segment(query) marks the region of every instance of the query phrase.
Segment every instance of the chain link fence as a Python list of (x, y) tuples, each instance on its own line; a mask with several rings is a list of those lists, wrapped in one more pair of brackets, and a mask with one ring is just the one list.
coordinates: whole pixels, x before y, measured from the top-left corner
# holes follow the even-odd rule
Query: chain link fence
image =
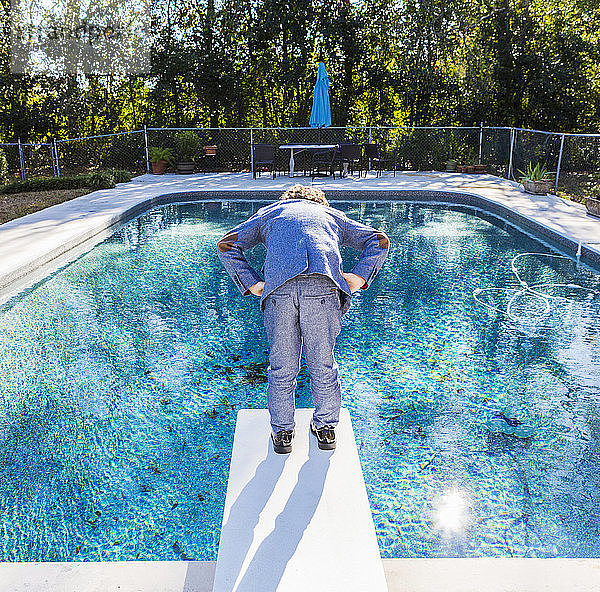
[[(10, 142), (0, 145), (7, 158), (10, 179), (22, 179), (32, 177), (69, 175), (112, 168), (125, 169), (137, 174), (152, 171), (147, 152), (151, 147), (170, 148), (175, 161), (180, 157), (180, 134), (190, 133), (196, 138), (197, 154), (194, 160), (196, 172), (249, 172), (251, 165), (251, 145), (256, 144), (306, 144), (374, 143), (379, 145), (385, 156), (393, 157), (397, 171), (443, 171), (450, 159), (461, 165), (486, 164), (489, 172), (495, 175), (518, 181), (530, 163), (544, 165), (554, 179), (555, 189), (578, 197), (600, 186), (600, 134), (565, 134), (518, 128), (480, 126), (476, 127), (331, 127), (319, 129), (309, 128), (154, 128), (37, 143)], [(288, 170), (289, 154), (288, 150), (278, 150), (276, 158), (276, 169), (283, 172)], [(296, 154), (296, 170), (308, 170), (310, 154), (306, 151)], [(166, 171), (176, 172), (175, 162)], [(204, 147), (217, 147), (210, 151)]]
[(585, 136), (565, 134), (562, 141), (563, 147), (560, 163), (560, 170), (558, 175), (557, 190), (581, 200), (587, 196), (599, 197), (600, 193), (600, 135), (591, 135)]
[(144, 129), (135, 131), (76, 138), (56, 141), (57, 162), (60, 175), (71, 175), (90, 172), (112, 168), (128, 170), (133, 173), (138, 174), (146, 172), (146, 163)]
[[(21, 166), (19, 156), (19, 148), (17, 143), (6, 143), (4, 144), (0, 144), (0, 150), (3, 152), (7, 162), (7, 167), (8, 181), (19, 180), (20, 176)], [(1, 179), (0, 183), (2, 183)]]

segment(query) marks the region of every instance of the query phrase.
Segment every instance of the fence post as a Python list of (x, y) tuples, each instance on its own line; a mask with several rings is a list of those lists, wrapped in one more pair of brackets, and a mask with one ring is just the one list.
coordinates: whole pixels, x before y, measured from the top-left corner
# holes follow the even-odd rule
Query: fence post
[(56, 174), (55, 157), (53, 140), (51, 140), (48, 145), (49, 147), (50, 153), (51, 165), (52, 173), (53, 177), (54, 177), (58, 176)]
[(565, 134), (561, 134), (561, 139), (559, 155), (558, 159), (556, 175), (555, 182), (555, 195), (557, 195), (559, 179), (560, 172), (563, 152), (565, 136)]
[(53, 143), (55, 158), (56, 176), (60, 178), (60, 172), (59, 159), (56, 138), (53, 138)]
[(511, 180), (510, 179), (512, 175), (513, 159), (513, 151), (515, 139), (516, 133), (515, 135), (515, 130), (514, 128), (510, 128), (511, 129), (510, 142), (510, 148), (509, 163), (507, 175), (507, 179)]
[(253, 128), (250, 128), (250, 173), (252, 174), (254, 170), (253, 151), (253, 142), (254, 144), (253, 137)]
[(24, 161), (22, 147), (20, 138), (19, 136), (18, 141), (19, 158), (20, 164), (20, 168), (21, 180), (24, 181), (26, 180)]
[(478, 164), (482, 164), (482, 152), (483, 132), (483, 122), (480, 122), (479, 146), (478, 160)]
[(144, 131), (145, 147), (146, 169), (146, 173), (150, 173), (149, 151), (148, 142), (147, 127), (145, 123), (144, 126)]

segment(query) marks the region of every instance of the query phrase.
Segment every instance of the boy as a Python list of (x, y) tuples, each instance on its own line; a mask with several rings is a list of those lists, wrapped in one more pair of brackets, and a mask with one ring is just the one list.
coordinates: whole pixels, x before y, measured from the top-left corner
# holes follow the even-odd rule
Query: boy
[[(228, 232), (217, 243), (218, 256), (242, 294), (260, 296), (260, 305), (270, 348), (267, 395), (272, 430), (271, 437), (276, 453), (291, 453), (294, 431), (295, 391), (302, 347), (310, 375), (311, 391), (315, 408), (310, 428), (317, 439), (320, 450), (335, 449), (335, 428), (339, 420), (341, 394), (337, 363), (333, 353), (336, 338), (341, 328), (341, 319), (350, 307), (353, 291), (367, 289), (381, 268), (389, 249), (389, 240), (385, 233), (350, 219), (342, 212), (330, 207), (322, 190), (295, 184), (281, 196), (278, 202), (262, 207), (251, 217)], [(263, 267), (264, 279), (249, 265), (242, 252), (264, 242), (267, 248), (266, 260)], [(343, 272), (340, 247), (345, 245), (362, 251), (358, 262), (350, 273)]]

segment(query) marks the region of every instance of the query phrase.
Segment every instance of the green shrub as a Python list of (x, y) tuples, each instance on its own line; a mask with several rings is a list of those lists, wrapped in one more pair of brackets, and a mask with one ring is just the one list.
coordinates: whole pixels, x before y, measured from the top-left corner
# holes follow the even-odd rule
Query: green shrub
[(109, 170), (92, 173), (88, 176), (88, 186), (95, 190), (101, 189), (114, 188), (115, 186), (115, 178), (113, 173)]
[(25, 192), (46, 191), (50, 190), (91, 188), (95, 190), (115, 187), (115, 183), (127, 182), (131, 181), (133, 174), (128, 171), (120, 169), (109, 169), (105, 171), (100, 171), (88, 174), (83, 174), (72, 176), (35, 178), (24, 181), (14, 181), (5, 185), (0, 188), (0, 193), (11, 194)]
[(6, 156), (4, 150), (0, 149), (0, 184), (7, 183), (9, 178), (8, 173), (8, 164)]
[(180, 161), (193, 161), (199, 151), (201, 146), (201, 142), (197, 134), (190, 130), (187, 130), (176, 133), (175, 140), (177, 144), (177, 151)]
[(133, 175), (130, 171), (121, 169), (108, 169), (107, 173), (108, 172), (112, 173), (115, 183), (121, 183), (130, 182), (133, 177)]
[(68, 176), (57, 178), (50, 177), (48, 178), (41, 178), (29, 179), (25, 181), (14, 181), (0, 188), (0, 193), (11, 194), (17, 193), (61, 189), (75, 189), (84, 188), (89, 186), (88, 175), (79, 175), (75, 176)]

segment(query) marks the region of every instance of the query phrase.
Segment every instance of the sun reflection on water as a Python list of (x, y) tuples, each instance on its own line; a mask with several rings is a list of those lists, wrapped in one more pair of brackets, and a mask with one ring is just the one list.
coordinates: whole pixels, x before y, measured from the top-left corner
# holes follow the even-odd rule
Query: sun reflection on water
[(436, 496), (432, 502), (433, 510), (433, 523), (435, 530), (439, 532), (446, 538), (464, 535), (472, 521), (472, 502), (471, 497), (466, 491), (453, 487)]

